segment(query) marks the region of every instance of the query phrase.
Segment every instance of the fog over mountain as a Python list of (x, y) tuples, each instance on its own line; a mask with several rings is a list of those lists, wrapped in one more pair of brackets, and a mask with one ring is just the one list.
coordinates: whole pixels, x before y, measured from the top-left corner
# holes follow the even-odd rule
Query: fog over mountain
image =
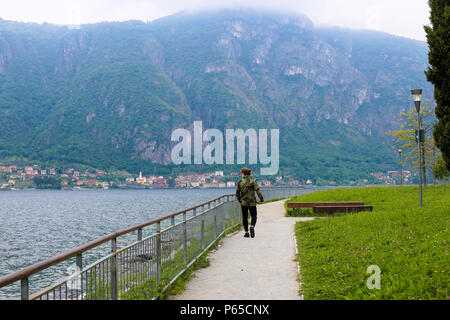
[(276, 0), (172, 0), (79, 0), (75, 1), (63, 0), (16, 0), (3, 3), (1, 14), (4, 19), (25, 22), (51, 23), (65, 25), (84, 24), (110, 21), (125, 21), (132, 20), (151, 21), (183, 11), (188, 12), (197, 12), (228, 9), (237, 10), (267, 10), (290, 14), (295, 13), (302, 13), (308, 16), (316, 26), (323, 25), (357, 29), (367, 29), (381, 31), (396, 35), (426, 41), (423, 25), (429, 24), (429, 11), (428, 2), (423, 0)]

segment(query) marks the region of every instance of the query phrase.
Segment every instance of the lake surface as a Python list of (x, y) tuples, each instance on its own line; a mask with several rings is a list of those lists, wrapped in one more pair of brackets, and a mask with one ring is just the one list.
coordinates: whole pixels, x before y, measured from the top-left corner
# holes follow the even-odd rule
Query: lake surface
[[(213, 199), (221, 195), (234, 193), (234, 189), (184, 189), (158, 190), (119, 190), (73, 191), (34, 190), (30, 191), (0, 191), (0, 277), (96, 239), (104, 235), (160, 217)], [(75, 263), (74, 259), (65, 263), (61, 263), (30, 278), (30, 292), (32, 293), (49, 285), (59, 278), (68, 275), (67, 268)], [(111, 245), (107, 243), (83, 256), (83, 264), (92, 263), (103, 254), (107, 253)], [(0, 289), (0, 299), (18, 299), (20, 295), (19, 283)], [(136, 240), (135, 236), (122, 239), (122, 243)]]

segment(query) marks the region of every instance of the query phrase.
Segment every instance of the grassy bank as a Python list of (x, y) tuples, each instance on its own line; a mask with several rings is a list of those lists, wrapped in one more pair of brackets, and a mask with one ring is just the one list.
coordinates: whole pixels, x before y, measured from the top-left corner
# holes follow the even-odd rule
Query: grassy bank
[[(428, 187), (424, 192), (424, 208), (418, 207), (418, 187), (408, 187), (344, 189), (318, 192), (298, 197), (293, 201), (363, 201), (368, 205), (374, 205), (374, 212), (366, 212), (296, 224), (296, 234), (299, 253), (298, 258), (301, 268), (302, 293), (306, 299), (449, 299), (450, 293), (449, 252), (450, 185)], [(370, 275), (366, 271), (370, 265), (377, 265), (381, 270), (381, 289), (368, 290), (366, 283)]]

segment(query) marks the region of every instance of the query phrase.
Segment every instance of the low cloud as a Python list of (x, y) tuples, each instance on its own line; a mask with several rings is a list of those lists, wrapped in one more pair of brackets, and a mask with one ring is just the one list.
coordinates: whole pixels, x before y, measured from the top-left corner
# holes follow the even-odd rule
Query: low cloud
[(92, 23), (104, 21), (123, 21), (133, 19), (149, 21), (181, 11), (196, 11), (216, 9), (245, 9), (252, 8), (301, 13), (305, 14), (317, 25), (335, 26), (360, 29), (371, 29), (420, 40), (425, 40), (423, 25), (428, 24), (429, 10), (427, 1), (423, 0), (264, 0), (168, 0), (164, 1), (158, 0), (42, 0), (18, 0), (12, 1), (0, 0), (2, 2), (0, 16), (4, 19), (28, 22), (46, 22), (60, 24), (75, 24)]

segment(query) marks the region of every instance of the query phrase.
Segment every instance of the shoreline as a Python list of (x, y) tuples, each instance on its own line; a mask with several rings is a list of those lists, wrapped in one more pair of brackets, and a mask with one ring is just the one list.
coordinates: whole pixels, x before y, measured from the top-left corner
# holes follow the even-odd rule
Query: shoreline
[(181, 188), (159, 187), (149, 188), (129, 187), (123, 188), (110, 188), (106, 189), (102, 188), (72, 188), (50, 189), (52, 188), (44, 189), (34, 188), (12, 189), (0, 189), (0, 192), (17, 191), (97, 191), (120, 190), (233, 190), (236, 188), (221, 188), (217, 187), (211, 188)]

